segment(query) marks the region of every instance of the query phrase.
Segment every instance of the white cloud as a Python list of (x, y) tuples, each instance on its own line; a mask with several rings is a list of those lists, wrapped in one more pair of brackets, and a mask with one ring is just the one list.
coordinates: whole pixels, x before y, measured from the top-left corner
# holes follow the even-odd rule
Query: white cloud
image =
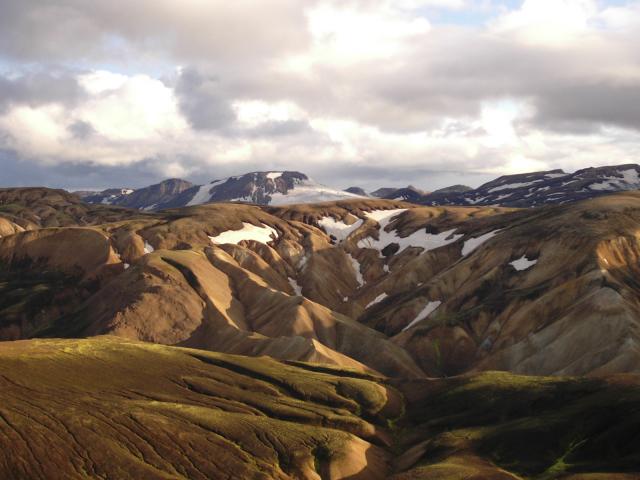
[(247, 127), (256, 127), (264, 123), (275, 122), (301, 121), (307, 119), (306, 113), (297, 105), (291, 101), (271, 102), (267, 102), (258, 100), (243, 101), (235, 102), (233, 106), (239, 123)]
[(100, 135), (114, 141), (159, 140), (168, 136), (180, 135), (188, 128), (179, 111), (174, 91), (160, 81), (145, 75), (137, 75), (129, 77), (121, 75), (114, 75), (108, 72), (101, 71), (80, 77), (80, 84), (84, 86), (91, 95), (88, 101), (71, 113), (75, 120), (81, 120), (90, 123)]
[(598, 6), (596, 0), (525, 0), (518, 10), (508, 12), (496, 20), (493, 27), (496, 32), (503, 33), (511, 33), (524, 42), (532, 44), (548, 46), (562, 46), (579, 40), (581, 36), (590, 33), (592, 24), (596, 19), (598, 12)]
[(388, 58), (399, 53), (410, 39), (424, 35), (430, 31), (430, 24), (426, 18), (413, 16), (399, 8), (397, 4), (407, 2), (379, 2), (381, 4), (364, 9), (356, 5), (342, 4), (320, 4), (307, 12), (310, 32), (313, 40), (312, 51), (306, 54), (310, 63), (346, 64), (368, 60)]

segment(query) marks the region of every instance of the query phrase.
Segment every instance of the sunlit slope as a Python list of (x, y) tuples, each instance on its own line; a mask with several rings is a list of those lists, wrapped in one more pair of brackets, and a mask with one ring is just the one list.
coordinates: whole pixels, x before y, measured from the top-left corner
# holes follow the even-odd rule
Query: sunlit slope
[(0, 303), (2, 339), (116, 334), (127, 338), (248, 355), (268, 355), (287, 360), (314, 361), (378, 372), (395, 377), (448, 376), (471, 371), (500, 370), (539, 375), (578, 375), (638, 372), (640, 300), (639, 268), (640, 194), (627, 192), (567, 205), (521, 210), (486, 207), (419, 207), (400, 202), (369, 199), (276, 207), (229, 204), (204, 205), (127, 218), (88, 227), (44, 228), (0, 237), (1, 289), (7, 294)]
[(352, 370), (297, 362), (279, 362), (265, 357), (253, 358), (130, 341), (113, 336), (76, 340), (31, 340), (0, 343), (0, 478), (25, 479), (37, 478), (200, 479), (387, 479), (591, 479), (633, 479), (640, 475), (640, 378), (630, 375), (585, 379), (565, 377), (528, 377), (492, 372), (435, 380), (393, 380)]
[(86, 340), (37, 340), (0, 343), (0, 478), (40, 478), (63, 479), (84, 478), (154, 479), (167, 478), (209, 479), (216, 478), (311, 478), (386, 478), (389, 463), (387, 423), (402, 414), (402, 401), (393, 388), (385, 386), (381, 379), (348, 370), (335, 370), (300, 364), (294, 367), (265, 358), (254, 359), (127, 341), (113, 337), (98, 337)]

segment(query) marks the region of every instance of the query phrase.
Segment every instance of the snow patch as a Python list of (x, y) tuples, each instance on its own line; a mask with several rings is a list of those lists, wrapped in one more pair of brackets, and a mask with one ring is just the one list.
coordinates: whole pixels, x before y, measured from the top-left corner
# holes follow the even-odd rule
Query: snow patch
[(272, 205), (281, 205), (301, 203), (315, 203), (340, 200), (365, 198), (362, 196), (326, 187), (309, 180), (305, 181), (301, 180), (299, 181), (294, 181), (294, 188), (290, 190), (285, 194), (278, 192), (270, 194), (271, 200), (268, 204)]
[(425, 319), (442, 304), (440, 301), (430, 301), (416, 317), (413, 321), (408, 324), (402, 331), (406, 331), (421, 321)]
[(380, 302), (389, 296), (385, 293), (381, 293), (383, 294), (378, 295), (375, 299), (368, 304), (366, 305), (365, 309), (366, 309)]
[(283, 172), (268, 172), (266, 176), (268, 179), (275, 180), (281, 177)]
[(525, 257), (527, 256), (522, 256), (522, 257), (510, 263), (517, 271), (523, 271), (528, 269), (534, 265), (537, 264), (538, 260), (529, 260)]
[(637, 171), (634, 169), (629, 169), (618, 173), (622, 173), (622, 178), (614, 176), (604, 177), (607, 179), (600, 183), (595, 183), (590, 185), (588, 189), (597, 191), (626, 190), (632, 190), (640, 187), (640, 178)]
[(488, 193), (492, 193), (503, 190), (510, 189), (515, 189), (532, 185), (535, 183), (543, 181), (542, 179), (538, 179), (530, 182), (519, 183), (507, 184), (496, 187), (493, 188), (488, 191)]
[(294, 291), (297, 296), (302, 296), (302, 288), (293, 277), (288, 277), (288, 280)]
[(333, 217), (327, 216), (320, 219), (318, 223), (324, 230), (327, 234), (336, 238), (338, 242), (344, 241), (351, 233), (359, 228), (363, 224), (363, 220), (361, 218), (351, 225), (347, 225), (344, 221), (336, 221)]
[(223, 232), (216, 236), (211, 236), (209, 237), (214, 244), (237, 244), (242, 241), (249, 240), (253, 240), (261, 243), (266, 244), (277, 239), (278, 235), (277, 231), (271, 227), (264, 225), (261, 227), (249, 223), (243, 222), (243, 228), (239, 230), (231, 230)]
[(390, 210), (374, 210), (369, 212), (365, 212), (366, 217), (375, 221), (380, 224), (380, 228), (383, 229), (389, 224), (391, 220), (403, 213), (409, 209), (392, 209)]
[(463, 248), (462, 249), (462, 253), (463, 257), (466, 256), (472, 252), (482, 244), (500, 232), (500, 230), (497, 230), (487, 233), (476, 238), (472, 238), (464, 242)]
[(309, 260), (309, 256), (305, 255), (306, 256), (301, 257), (299, 261), (297, 266), (300, 271), (302, 271), (306, 268), (308, 260)]
[(146, 241), (145, 240), (144, 248), (144, 252), (145, 254), (149, 254), (155, 251), (154, 247), (151, 245)]
[(211, 196), (210, 190), (216, 185), (221, 183), (225, 180), (217, 180), (207, 184), (199, 187), (193, 198), (185, 206), (191, 206), (198, 205), (206, 203), (210, 200)]
[(363, 276), (360, 269), (361, 268), (360, 264), (357, 259), (356, 259), (349, 253), (346, 254), (350, 261), (355, 272), (356, 279), (359, 285), (359, 287), (363, 287), (365, 283)]
[(421, 248), (425, 251), (433, 250), (457, 241), (462, 235), (454, 235), (455, 229), (436, 234), (428, 234), (422, 229), (419, 230), (406, 237), (400, 237), (396, 231), (386, 232), (381, 225), (379, 232), (379, 240), (368, 237), (359, 241), (357, 245), (360, 248), (368, 248), (381, 250), (392, 243), (397, 243), (399, 246), (398, 254), (410, 247), (416, 247)]

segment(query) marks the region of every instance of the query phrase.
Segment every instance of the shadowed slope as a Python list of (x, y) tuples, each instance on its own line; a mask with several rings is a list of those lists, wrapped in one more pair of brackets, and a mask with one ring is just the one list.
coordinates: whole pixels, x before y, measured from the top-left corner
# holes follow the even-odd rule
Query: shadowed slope
[(443, 380), (406, 382), (400, 386), (408, 399), (407, 415), (402, 421), (402, 435), (396, 449), (400, 453), (395, 462), (396, 471), (403, 472), (391, 477), (396, 480), (448, 480), (452, 479), (497, 480), (531, 479), (536, 480), (623, 480), (637, 479), (640, 470), (640, 376), (622, 375), (607, 378), (527, 377), (503, 373), (490, 372)]

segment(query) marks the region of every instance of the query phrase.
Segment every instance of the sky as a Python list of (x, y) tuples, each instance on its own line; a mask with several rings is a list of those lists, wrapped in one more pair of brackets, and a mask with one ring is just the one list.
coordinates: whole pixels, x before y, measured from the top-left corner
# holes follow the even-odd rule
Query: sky
[(428, 190), (461, 183), (476, 186), (500, 175), (561, 168), (568, 172), (591, 166), (637, 163), (640, 158), (640, 1), (554, 0), (133, 0), (0, 0), (0, 186), (41, 185), (74, 189), (144, 186), (173, 176), (200, 183), (257, 170), (298, 170), (325, 184), (343, 188), (354, 185), (369, 189), (410, 184)]

